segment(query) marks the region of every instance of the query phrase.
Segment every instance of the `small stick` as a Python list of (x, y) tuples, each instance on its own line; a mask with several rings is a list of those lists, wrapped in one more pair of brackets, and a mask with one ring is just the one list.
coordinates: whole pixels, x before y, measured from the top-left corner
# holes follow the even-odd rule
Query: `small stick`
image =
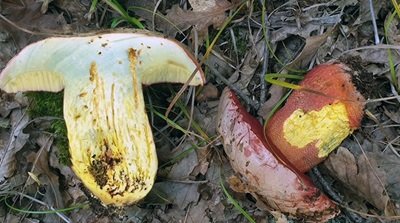
[(205, 65), (206, 64), (212, 72), (210, 72), (214, 75), (230, 88), (245, 101), (245, 103), (252, 107), (253, 109), (258, 110), (258, 109), (260, 105), (257, 101), (253, 100), (242, 92), (242, 91), (232, 84), (224, 77), (212, 66), (210, 66), (206, 61)]
[[(342, 198), (334, 191), (332, 189), (328, 182), (324, 179), (318, 168), (313, 168), (311, 172), (310, 173), (311, 177), (318, 180), (318, 182), (325, 192), (336, 202), (340, 205), (344, 207), (348, 206), (346, 205), (345, 205)], [(348, 209), (343, 209), (344, 214), (352, 221), (356, 223), (360, 223), (365, 222), (363, 218), (357, 214), (347, 210)]]
[(370, 9), (371, 17), (373, 28), (374, 33), (375, 45), (376, 45), (380, 44), (380, 40), (379, 38), (377, 26), (375, 16), (374, 8), (372, 0), (369, 0), (369, 5)]
[[(264, 19), (264, 24), (261, 24), (261, 29), (264, 36), (264, 54), (262, 67), (262, 71), (259, 75), (260, 81), (260, 103), (263, 104), (266, 100), (266, 83), (264, 78), (266, 78), (264, 76), (267, 71), (267, 70), (269, 63), (269, 49), (267, 45), (269, 44), (269, 37), (270, 33), (267, 27), (268, 23), (268, 19)], [(265, 4), (266, 3), (261, 0), (260, 1), (260, 3), (263, 7), (262, 13), (265, 13), (264, 18), (268, 18), (268, 15), (266, 10), (265, 9)], [(265, 26), (265, 31), (264, 29)]]

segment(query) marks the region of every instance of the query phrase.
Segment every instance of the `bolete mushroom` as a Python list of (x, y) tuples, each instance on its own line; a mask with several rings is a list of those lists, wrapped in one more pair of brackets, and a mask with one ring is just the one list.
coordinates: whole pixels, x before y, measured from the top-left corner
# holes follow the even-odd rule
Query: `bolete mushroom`
[(300, 89), (293, 92), (289, 97), (286, 103), (268, 122), (265, 127), (265, 135), (267, 139), (272, 145), (281, 151), (300, 172), (305, 172), (324, 160), (335, 148), (337, 148), (346, 137), (361, 125), (365, 100), (363, 96), (357, 90), (352, 81), (352, 71), (349, 67), (342, 63), (334, 62), (322, 64), (314, 68), (305, 75), (304, 79), (300, 83)]
[(227, 88), (222, 93), (218, 109), (218, 123), (217, 130), (221, 135), (224, 148), (232, 167), (243, 182), (244, 191), (249, 192), (257, 198), (257, 204), (264, 204), (269, 209), (275, 210), (301, 218), (307, 222), (324, 222), (336, 216), (339, 212), (337, 206), (313, 184), (311, 180), (304, 174), (295, 169), (284, 155), (278, 150), (276, 150), (264, 139), (263, 128), (256, 118), (252, 117), (241, 104), (238, 99), (232, 91)]
[(29, 45), (10, 61), (0, 75), (0, 88), (6, 92), (31, 91), (45, 91), (56, 92), (64, 89), (64, 117), (66, 122), (73, 170), (91, 192), (107, 205), (121, 206), (134, 203), (143, 198), (152, 189), (157, 169), (157, 157), (150, 125), (145, 110), (145, 105), (142, 93), (142, 84), (150, 84), (164, 82), (185, 83), (194, 72), (190, 85), (200, 85), (204, 83), (204, 74), (194, 58), (176, 42), (153, 34), (120, 32), (81, 37), (49, 38)]

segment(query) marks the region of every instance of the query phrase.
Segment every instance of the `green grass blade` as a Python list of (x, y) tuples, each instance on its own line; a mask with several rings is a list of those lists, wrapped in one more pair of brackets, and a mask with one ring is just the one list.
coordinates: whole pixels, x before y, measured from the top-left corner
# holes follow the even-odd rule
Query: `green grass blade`
[(14, 211), (22, 213), (31, 214), (51, 214), (65, 212), (74, 211), (72, 210), (83, 208), (88, 206), (88, 204), (86, 203), (75, 205), (74, 205), (70, 207), (58, 209), (50, 210), (38, 211), (34, 211), (22, 209), (15, 207), (7, 202), (7, 198), (4, 198), (3, 200), (7, 207)]
[[(170, 24), (173, 27), (177, 30), (180, 34), (185, 35), (183, 31), (176, 25), (165, 16), (159, 13), (155, 13), (155, 17), (156, 16)], [(153, 11), (143, 7), (133, 6), (129, 7), (128, 6), (128, 11), (139, 10), (141, 10), (148, 13), (152, 14), (154, 13)]]
[[(210, 142), (210, 138), (196, 121), (192, 119), (191, 122), (191, 127), (199, 134), (208, 142)], [(177, 102), (177, 106), (183, 113), (188, 120), (189, 118), (190, 120), (191, 116), (184, 105), (181, 100), (178, 100)]]
[(234, 11), (233, 14), (226, 19), (221, 27), (207, 49), (201, 62), (202, 65), (204, 62), (208, 57), (215, 45), (217, 41), (222, 34), (223, 32), (230, 23), (237, 13), (239, 13), (244, 6), (245, 6), (247, 1), (244, 1), (240, 3), (240, 5), (237, 10)]
[(115, 28), (120, 24), (126, 21), (124, 18), (120, 17), (116, 18), (114, 18), (111, 23), (110, 27), (113, 28)]
[(287, 66), (283, 61), (279, 59), (273, 51), (272, 47), (269, 41), (268, 42), (267, 27), (265, 26), (266, 22), (266, 13), (267, 15), (265, 4), (266, 6), (266, 0), (262, 0), (261, 3), (262, 3), (261, 8), (262, 6), (262, 12), (261, 19), (262, 25), (261, 23), (263, 35), (266, 45), (273, 58), (283, 67), (285, 67), (288, 71), (298, 73), (302, 73), (306, 72), (304, 70), (300, 70), (287, 67)]
[(174, 157), (170, 160), (159, 166), (160, 169), (175, 163), (179, 161), (180, 160), (181, 160), (187, 156), (196, 149), (199, 148), (195, 145), (192, 145), (192, 146), (185, 150), (180, 153)]
[(400, 6), (397, 2), (397, 0), (392, 0), (392, 3), (395, 9), (395, 11), (400, 18)]
[(265, 127), (270, 119), (275, 113), (283, 104), (289, 96), (290, 95), (292, 91), (288, 91), (275, 105), (265, 118), (265, 122), (264, 127)]
[(294, 90), (298, 90), (302, 88), (301, 86), (287, 82), (275, 79), (276, 78), (286, 78), (300, 80), (302, 79), (302, 76), (297, 75), (283, 74), (270, 73), (265, 75), (265, 80), (269, 83), (273, 84), (287, 88), (293, 89)]
[[(391, 81), (397, 90), (398, 91), (400, 90), (398, 84), (397, 76), (395, 68), (395, 64), (393, 60), (392, 51), (393, 50), (389, 49), (387, 50), (388, 54), (388, 60), (390, 71)], [(385, 34), (385, 38), (387, 43), (389, 44), (388, 32), (390, 28), (390, 26), (394, 19), (397, 14), (397, 8), (392, 14), (387, 21), (384, 26)]]
[(220, 184), (223, 191), (225, 195), (228, 199), (229, 202), (233, 204), (236, 209), (250, 222), (252, 223), (256, 223), (256, 221), (251, 217), (249, 213), (242, 208), (239, 204), (229, 193), (225, 187), (222, 180), (222, 176), (220, 176)]
[(143, 24), (137, 19), (133, 17), (129, 16), (128, 12), (127, 12), (119, 2), (115, 0), (105, 0), (105, 1), (107, 4), (108, 5), (122, 16), (125, 20), (131, 24), (136, 26), (141, 29), (143, 29), (145, 28)]
[(98, 0), (92, 0), (91, 3), (89, 10), (87, 14), (90, 19), (91, 16), (96, 10), (98, 4)]

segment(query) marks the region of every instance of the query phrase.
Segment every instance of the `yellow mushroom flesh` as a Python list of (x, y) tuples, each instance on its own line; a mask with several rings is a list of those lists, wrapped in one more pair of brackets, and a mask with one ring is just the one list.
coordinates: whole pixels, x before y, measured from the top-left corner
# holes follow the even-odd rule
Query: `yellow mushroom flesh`
[(21, 51), (16, 57), (11, 60), (0, 76), (0, 88), (7, 92), (28, 91), (50, 91), (55, 92), (64, 89), (64, 117), (66, 122), (73, 170), (87, 188), (105, 204), (120, 206), (134, 203), (146, 196), (152, 187), (157, 170), (157, 156), (150, 125), (145, 110), (142, 88), (142, 84), (165, 82), (185, 83), (194, 72), (194, 76), (189, 85), (202, 85), (204, 81), (203, 74), (197, 63), (178, 43), (161, 37), (138, 33), (111, 33), (94, 36), (46, 39), (30, 45)]

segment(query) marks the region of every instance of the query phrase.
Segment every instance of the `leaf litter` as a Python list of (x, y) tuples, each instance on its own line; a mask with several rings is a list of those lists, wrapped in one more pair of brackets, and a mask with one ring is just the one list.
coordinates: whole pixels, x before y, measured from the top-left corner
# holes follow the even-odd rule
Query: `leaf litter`
[(16, 156), (17, 152), (21, 150), (28, 140), (29, 134), (24, 133), (23, 131), (28, 123), (29, 121), (29, 117), (25, 110), (19, 109), (15, 109), (17, 110), (12, 111), (10, 115), (10, 123), (12, 123), (8, 137), (8, 139), (3, 141), (2, 145), (0, 152), (0, 182), (4, 181), (13, 175), (17, 167)]
[[(259, 222), (285, 222), (292, 217), (275, 212), (270, 215), (236, 182), (228, 179), (235, 179), (218, 140), (211, 142), (204, 147), (204, 143), (190, 137), (178, 148), (180, 135), (171, 129), (161, 132), (169, 139), (159, 150), (160, 164), (171, 162), (159, 170), (159, 176), (151, 197), (134, 206), (127, 207), (121, 210), (105, 209), (95, 201), (75, 176), (70, 167), (59, 162), (59, 147), (47, 141), (49, 136), (43, 129), (25, 128), (30, 120), (28, 116), (18, 123), (28, 104), (21, 104), (11, 96), (3, 94), (0, 103), (0, 151), (2, 160), (8, 160), (10, 165), (2, 164), (0, 170), (3, 183), (9, 186), (4, 188), (20, 190), (25, 185), (25, 192), (32, 195), (39, 188), (38, 181), (47, 191), (38, 198), (55, 207), (67, 207), (73, 204), (90, 201), (90, 207), (65, 213), (73, 222), (245, 222), (244, 218), (233, 206), (223, 193), (220, 186), (221, 180), (237, 202)], [(372, 71), (378, 83), (375, 98), (391, 96), (390, 83), (387, 78), (389, 69), (387, 48), (373, 45), (371, 18), (367, 1), (350, 1), (330, 2), (304, 1), (274, 1), (267, 5), (267, 21), (271, 34), (268, 40), (270, 53), (266, 72), (276, 73), (289, 71), (281, 68), (307, 69), (311, 65), (338, 58), (344, 55), (361, 58), (363, 65)], [(373, 223), (377, 219), (369, 215), (385, 217), (399, 215), (399, 158), (395, 154), (399, 147), (398, 115), (400, 105), (395, 101), (383, 101), (369, 104), (368, 108), (376, 117), (378, 124), (369, 117), (365, 118), (362, 129), (354, 134), (361, 146), (351, 136), (319, 169), (331, 179), (333, 189), (343, 195), (345, 203)], [(261, 72), (261, 64), (264, 54), (260, 37), (261, 27), (260, 4), (252, 2), (234, 18), (228, 27), (246, 37), (243, 43), (234, 38), (225, 30), (208, 62), (223, 76), (239, 84), (245, 96), (256, 99), (260, 93), (260, 85), (257, 74)], [(168, 36), (177, 37), (190, 47), (197, 37), (200, 46), (219, 29), (238, 1), (216, 0), (192, 1), (160, 1), (158, 8), (152, 1), (125, 1), (125, 7), (143, 4), (150, 11), (155, 10), (160, 16), (155, 16), (155, 29)], [(83, 30), (91, 30), (98, 25), (106, 25), (116, 14), (107, 9), (99, 9), (89, 22), (85, 17), (89, 4), (83, 5), (77, 1), (50, 1), (42, 2), (30, 0), (16, 1), (5, 0), (0, 2), (0, 13), (18, 26), (43, 34), (56, 30), (69, 33), (78, 33)], [(209, 85), (196, 102), (194, 110), (194, 119), (209, 136), (217, 138), (215, 131), (215, 109), (220, 90), (227, 84), (211, 74), (207, 77)], [(0, 70), (24, 45), (44, 37), (24, 32), (0, 19)], [(249, 111), (264, 117), (286, 91), (280, 87), (269, 86), (266, 90), (269, 96), (262, 109)], [(5, 222), (55, 222), (61, 220), (53, 214), (44, 216), (30, 215), (26, 218), (17, 213), (3, 214)], [(392, 10), (390, 1), (373, 1), (380, 37), (384, 37), (382, 27)], [(399, 37), (397, 17), (391, 24), (388, 37), (389, 44), (397, 44)], [(131, 9), (132, 15), (138, 15), (151, 30), (153, 15), (139, 10)], [(174, 160), (175, 156), (189, 148), (193, 144), (201, 145), (178, 160)], [(11, 141), (10, 155), (4, 156), (5, 147)], [(397, 51), (391, 50), (396, 64), (399, 58)], [(37, 177), (38, 182), (28, 178), (28, 171)], [(332, 222), (341, 222), (347, 217), (343, 216)], [(34, 205), (32, 209), (41, 210), (42, 206)], [(238, 49), (241, 53), (233, 50), (234, 41)], [(280, 65), (276, 58), (285, 63)], [(10, 137), (16, 133), (16, 140)], [(187, 124), (188, 120), (178, 122)], [(188, 41), (182, 35), (190, 37)], [(200, 47), (200, 54), (205, 51)], [(103, 23), (99, 20), (102, 15)]]

